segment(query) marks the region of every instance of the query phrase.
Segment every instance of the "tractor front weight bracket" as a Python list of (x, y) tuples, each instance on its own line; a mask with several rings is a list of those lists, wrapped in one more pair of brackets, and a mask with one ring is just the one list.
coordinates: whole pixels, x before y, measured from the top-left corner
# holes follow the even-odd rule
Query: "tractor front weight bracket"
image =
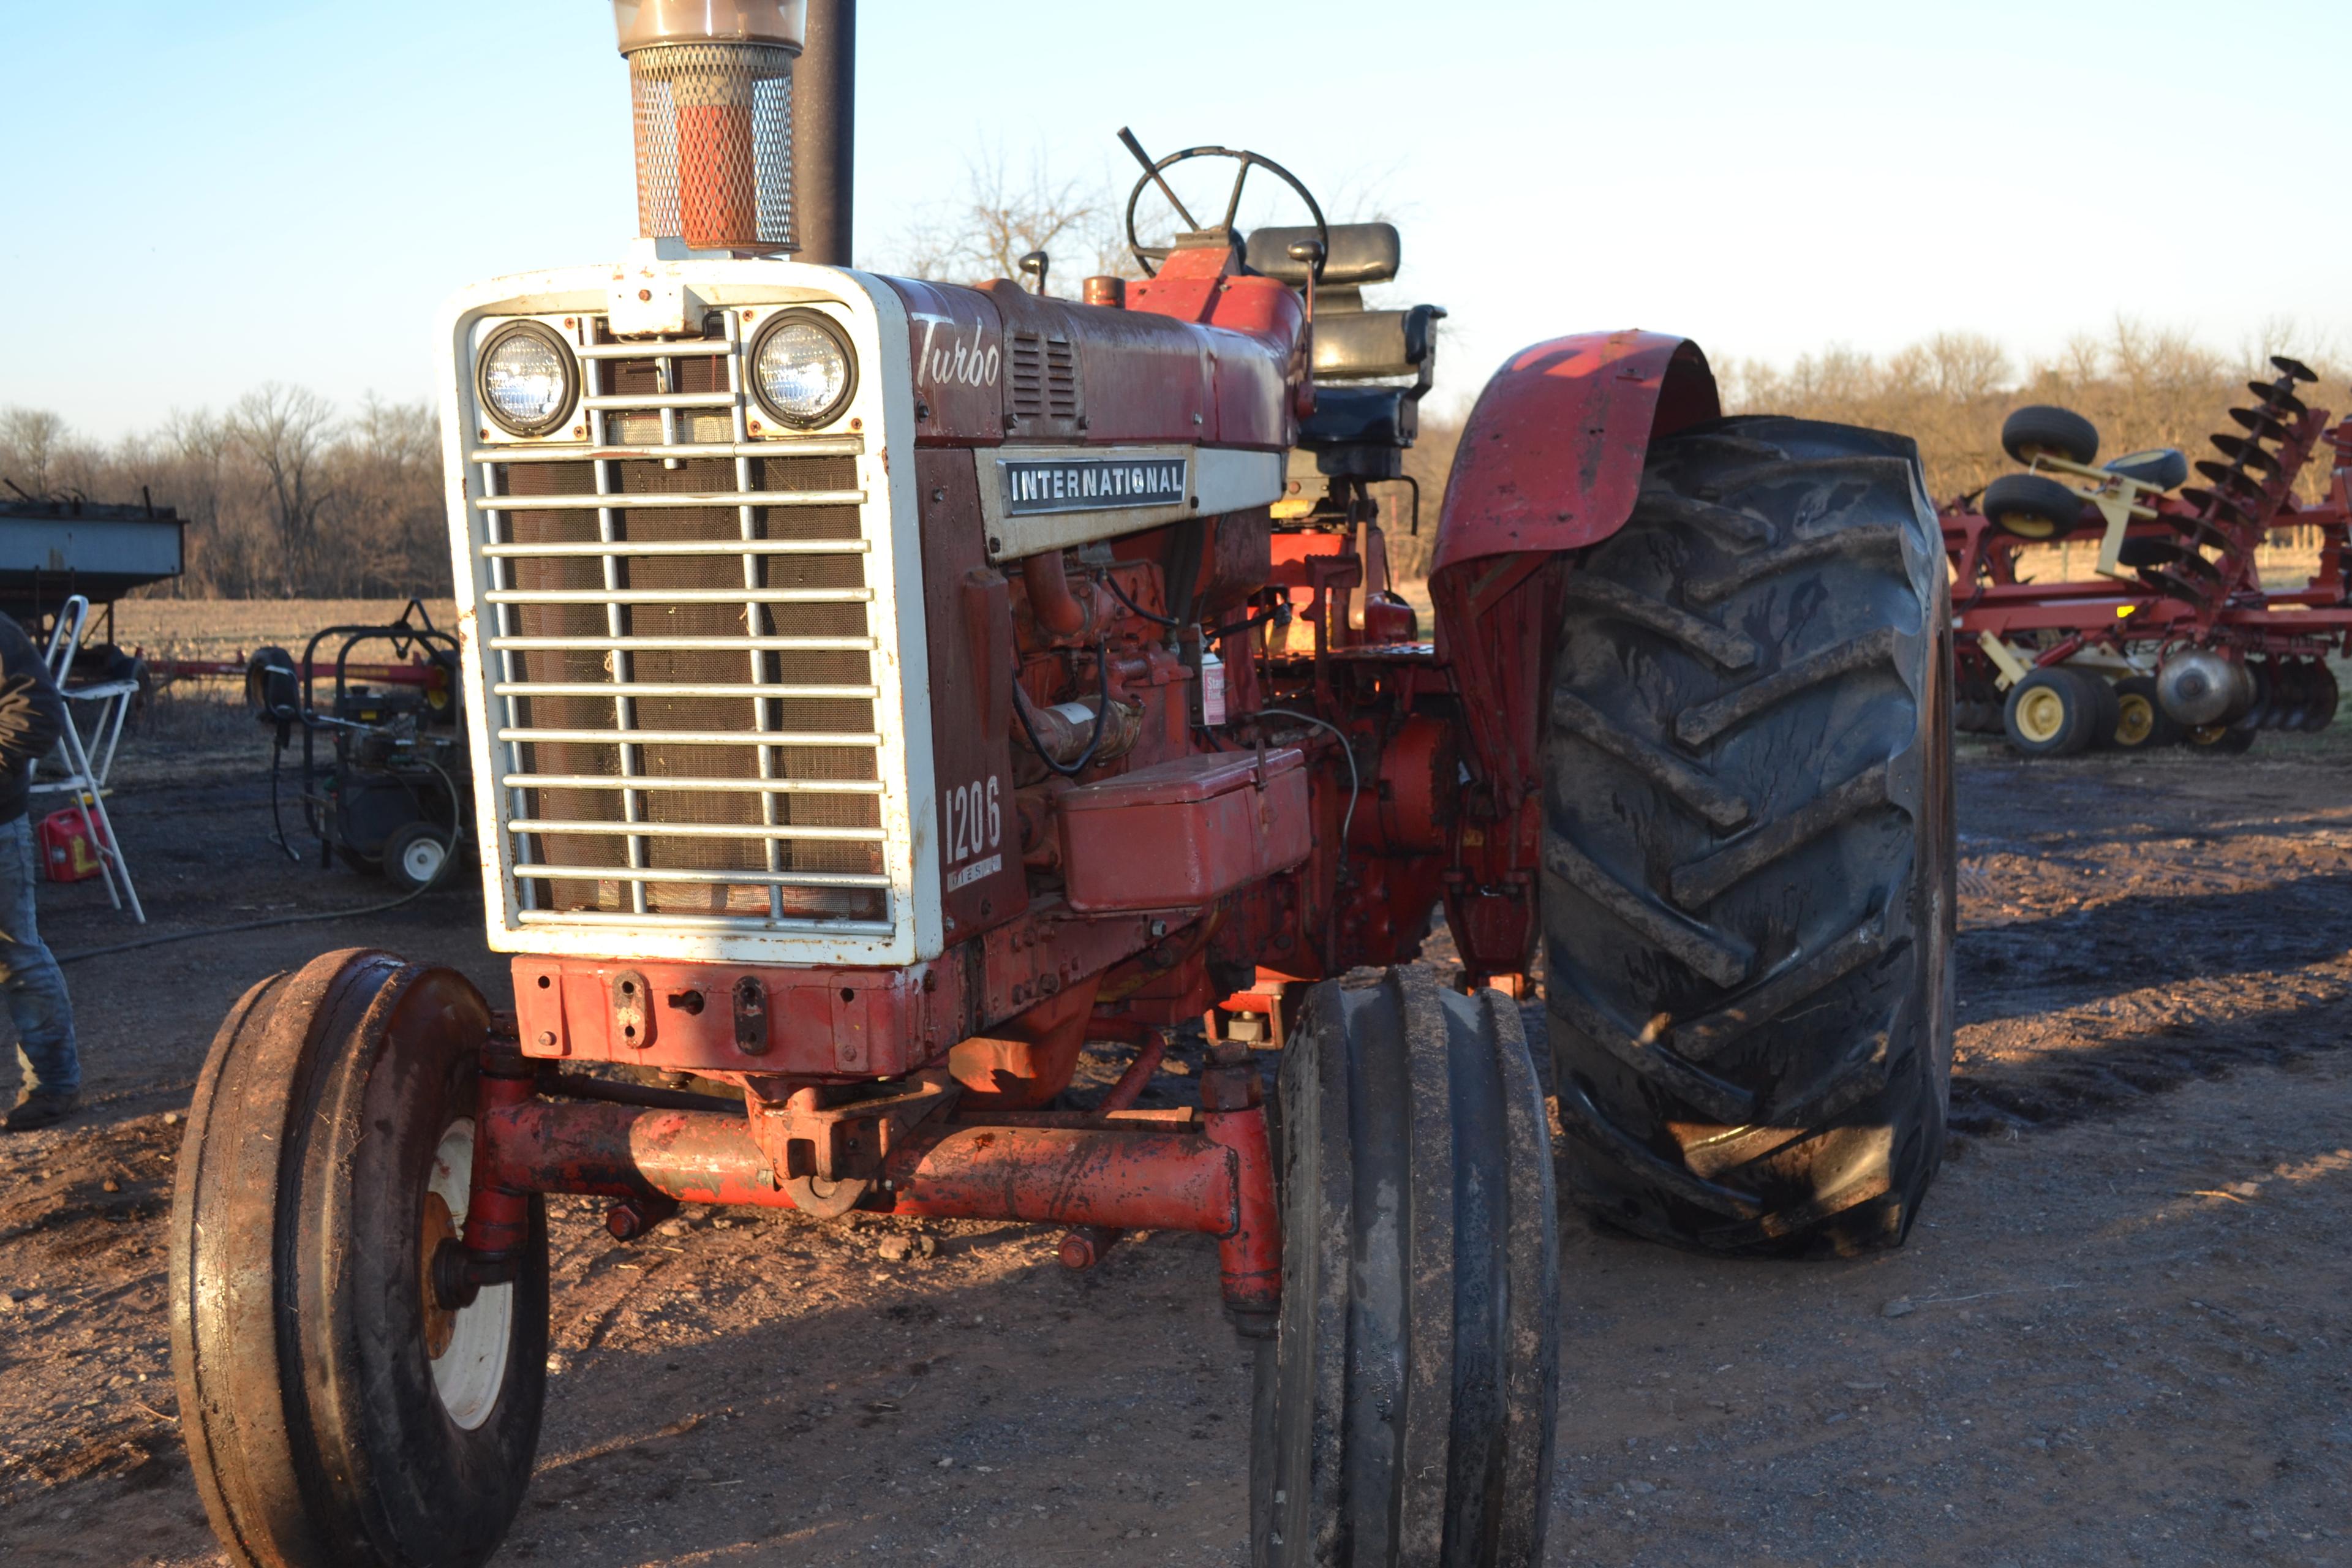
[[(1202, 1073), (1201, 1107), (1167, 1110), (957, 1112), (954, 1098), (919, 1082), (907, 1098), (929, 1101), (929, 1115), (893, 1125), (860, 1208), (885, 1214), (1084, 1227), (1197, 1232), (1217, 1239), (1223, 1300), (1245, 1337), (1270, 1336), (1280, 1299), (1281, 1237), (1269, 1136), (1257, 1069), (1244, 1047), (1224, 1046)], [(436, 1261), (436, 1289), (446, 1301), (465, 1302), (480, 1286), (510, 1277), (527, 1237), (533, 1194), (571, 1194), (620, 1199), (613, 1231), (625, 1239), (682, 1202), (792, 1209), (791, 1173), (775, 1163), (786, 1142), (743, 1113), (551, 1097), (512, 1047), (493, 1043), (479, 1072), (470, 1204), (462, 1238)]]

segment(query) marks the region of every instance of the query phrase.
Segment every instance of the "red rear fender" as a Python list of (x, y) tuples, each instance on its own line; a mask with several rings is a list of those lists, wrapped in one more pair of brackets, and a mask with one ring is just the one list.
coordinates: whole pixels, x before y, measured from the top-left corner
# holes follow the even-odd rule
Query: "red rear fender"
[(1439, 650), (1463, 699), (1465, 758), (1475, 777), (1445, 891), (1447, 919), (1473, 975), (1521, 973), (1532, 960), (1538, 931), (1535, 872), (1540, 840), (1541, 740), (1552, 647), (1570, 565), (1561, 553), (1604, 541), (1628, 521), (1652, 440), (1720, 415), (1716, 381), (1696, 344), (1673, 336), (1630, 331), (1561, 338), (1520, 352), (1492, 378), (1475, 406), (1460, 442), (1439, 521), (1432, 584)]
[(1712, 374), (1697, 344), (1675, 336), (1632, 331), (1559, 338), (1519, 352), (1493, 376), (1473, 409), (1455, 457), (1439, 523), (1433, 575), (1480, 558), (1526, 552), (1548, 554), (1599, 542), (1623, 526), (1637, 495), (1647, 448), (1653, 438), (1719, 416), (1719, 400)]

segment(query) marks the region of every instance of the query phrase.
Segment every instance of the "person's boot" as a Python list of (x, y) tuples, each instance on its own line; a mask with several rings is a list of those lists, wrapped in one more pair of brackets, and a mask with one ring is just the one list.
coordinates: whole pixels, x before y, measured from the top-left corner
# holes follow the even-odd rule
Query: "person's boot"
[(49, 1126), (63, 1120), (77, 1109), (79, 1102), (79, 1093), (71, 1090), (35, 1089), (25, 1095), (5, 1119), (5, 1130), (11, 1132), (30, 1131)]

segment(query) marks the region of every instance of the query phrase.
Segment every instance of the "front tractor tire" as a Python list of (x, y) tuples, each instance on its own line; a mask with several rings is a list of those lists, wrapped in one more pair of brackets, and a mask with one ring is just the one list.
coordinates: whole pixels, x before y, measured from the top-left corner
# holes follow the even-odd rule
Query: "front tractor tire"
[(1284, 1051), (1280, 1079), (1283, 1289), (1276, 1339), (1261, 1342), (1256, 1371), (1251, 1506), (1254, 1568), (1391, 1568), (1438, 1563), (1465, 1568), (1533, 1568), (1541, 1563), (1550, 1490), (1559, 1330), (1557, 1216), (1547, 1113), (1516, 1004), (1493, 990), (1471, 997), (1441, 989), (1424, 968), (1389, 969), (1370, 986), (1318, 985)]
[(182, 1423), (199, 1491), (228, 1559), (239, 1568), (472, 1568), (495, 1552), (519, 1509), (536, 1451), (545, 1380), (548, 1276), (544, 1217), (536, 1203), (520, 1275), (452, 1311), (432, 1289), (428, 1260), (440, 1242), (462, 1230), (469, 1195), (478, 1057), (489, 1020), (480, 994), (455, 972), (410, 965), (384, 952), (346, 950), (255, 985), (224, 1020), (200, 1079), (182, 1150), (172, 1220), (170, 1310)]
[(1944, 557), (1913, 444), (1898, 437), (1786, 417), (1722, 419), (1654, 444), (1631, 521), (1576, 565), (1559, 639), (1547, 743), (1543, 906), (1549, 1017), (1570, 1195), (1606, 1225), (1697, 1249), (1741, 1255), (1846, 1255), (1903, 1239), (1941, 1158), (1953, 1036), (1954, 846), (1949, 629)]

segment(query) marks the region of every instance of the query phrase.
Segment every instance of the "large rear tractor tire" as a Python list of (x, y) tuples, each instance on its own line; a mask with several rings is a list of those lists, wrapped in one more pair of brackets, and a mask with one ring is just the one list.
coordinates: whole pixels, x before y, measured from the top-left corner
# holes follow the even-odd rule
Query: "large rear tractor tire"
[(1469, 996), (1441, 989), (1424, 968), (1389, 970), (1371, 986), (1318, 985), (1284, 1051), (1280, 1079), (1284, 1282), (1277, 1338), (1259, 1348), (1252, 1474), (1252, 1561), (1256, 1568), (1388, 1568), (1442, 1563), (1465, 1568), (1533, 1568), (1543, 1561), (1553, 1449), (1559, 1328), (1557, 1214), (1548, 1118), (1516, 1004), (1494, 990)]
[(1952, 655), (1943, 552), (1912, 442), (1891, 435), (1785, 417), (1720, 420), (1654, 444), (1632, 521), (1578, 565), (1561, 632), (1547, 742), (1543, 902), (1550, 1035), (1570, 1194), (1605, 1224), (1703, 1250), (1745, 1255), (1846, 1254), (1902, 1240), (1941, 1158), (1953, 1036), (1954, 827), (1950, 742)]
[(472, 1568), (493, 1554), (519, 1510), (536, 1451), (545, 1380), (549, 1275), (543, 1218), (537, 1205), (519, 1279), (482, 1288), (468, 1306), (446, 1309), (428, 1279), (434, 1250), (462, 1229), (469, 1198), (478, 1054), (488, 1025), (482, 996), (459, 974), (358, 950), (330, 953), (248, 990), (222, 1025), (200, 1079), (180, 1158), (173, 1215), (170, 1306), (182, 1424), (199, 1492), (229, 1561), (239, 1568)]

